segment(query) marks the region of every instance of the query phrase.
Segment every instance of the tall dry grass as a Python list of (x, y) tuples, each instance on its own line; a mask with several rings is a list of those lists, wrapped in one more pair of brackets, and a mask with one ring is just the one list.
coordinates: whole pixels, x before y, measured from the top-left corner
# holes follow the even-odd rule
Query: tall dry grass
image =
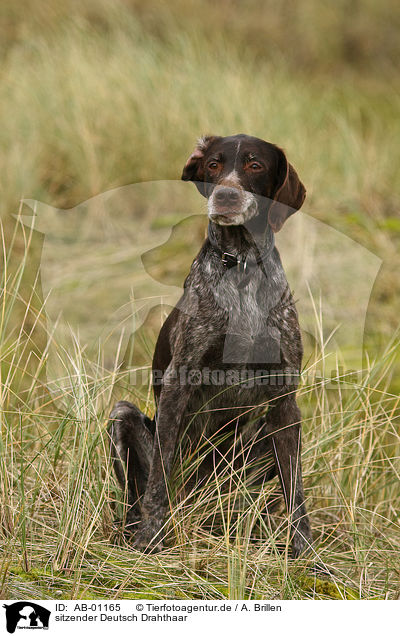
[[(334, 8), (309, 0), (305, 3), (207, 3), (206, 10), (191, 2), (158, 3), (120, 2), (29, 2), (2, 4), (0, 95), (0, 188), (3, 222), (0, 365), (1, 379), (1, 518), (0, 531), (1, 593), (4, 598), (120, 598), (124, 597), (191, 598), (398, 598), (399, 523), (398, 342), (398, 242), (399, 84), (395, 64), (399, 43), (394, 34), (399, 15), (395, 3), (352, 3), (353, 20), (348, 20), (348, 3), (337, 3)], [(180, 487), (189, 477), (190, 463), (178, 464), (173, 488), (169, 548), (159, 556), (145, 556), (131, 551), (114, 519), (124, 516), (124, 500), (109, 469), (105, 422), (112, 397), (129, 391), (128, 377), (93, 365), (82, 347), (71, 350), (62, 410), (46, 384), (47, 328), (39, 268), (42, 238), (18, 225), (8, 216), (19, 211), (22, 197), (38, 199), (58, 207), (70, 207), (116, 185), (156, 179), (176, 179), (196, 137), (205, 132), (224, 134), (247, 131), (283, 145), (308, 187), (307, 211), (371, 248), (385, 261), (372, 295), (367, 326), (369, 369), (360, 380), (338, 377), (336, 385), (310, 381), (306, 368), (298, 396), (304, 415), (304, 456), (306, 492), (315, 538), (314, 561), (331, 572), (325, 579), (310, 575), (311, 558), (294, 563), (287, 560), (287, 525), (282, 507), (266, 517), (262, 513), (265, 502), (280, 493), (275, 482), (255, 494), (241, 476), (228, 469), (219, 481), (206, 484), (194, 502), (182, 499)], [(151, 413), (147, 386), (135, 397)], [(150, 362), (152, 337), (145, 333), (143, 346)], [(183, 246), (176, 257), (190, 260)], [(230, 497), (224, 496), (223, 482), (230, 484)], [(324, 364), (314, 356), (307, 365)]]

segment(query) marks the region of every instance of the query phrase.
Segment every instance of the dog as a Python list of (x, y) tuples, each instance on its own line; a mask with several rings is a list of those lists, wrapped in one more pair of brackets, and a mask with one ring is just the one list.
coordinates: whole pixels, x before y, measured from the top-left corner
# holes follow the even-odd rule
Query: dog
[[(163, 324), (156, 344), (153, 361), (153, 387), (157, 413), (152, 421), (132, 403), (122, 400), (115, 405), (110, 415), (111, 454), (116, 475), (122, 488), (127, 488), (129, 509), (126, 522), (133, 528), (133, 546), (143, 551), (160, 550), (163, 546), (163, 532), (168, 502), (168, 482), (177, 448), (184, 436), (193, 445), (222, 431), (232, 434), (236, 442), (231, 448), (233, 465), (250, 466), (264, 457), (273, 455), (272, 465), (256, 478), (261, 485), (278, 473), (289, 517), (293, 558), (310, 548), (312, 537), (304, 500), (301, 461), (301, 414), (296, 402), (296, 393), (303, 352), (297, 312), (273, 238), (290, 216), (303, 205), (306, 192), (295, 170), (278, 146), (254, 137), (241, 134), (227, 137), (209, 136), (201, 138), (184, 166), (182, 179), (194, 183), (208, 203), (208, 235), (186, 278), (182, 297)], [(215, 468), (215, 454), (209, 463), (203, 461), (202, 468), (205, 475)]]

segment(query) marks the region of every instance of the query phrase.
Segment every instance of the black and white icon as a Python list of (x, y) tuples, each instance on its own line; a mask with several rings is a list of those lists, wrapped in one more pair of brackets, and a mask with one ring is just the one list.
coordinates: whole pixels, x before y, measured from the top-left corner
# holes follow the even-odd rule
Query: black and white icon
[(8, 633), (13, 634), (16, 629), (48, 629), (49, 621), (51, 612), (47, 609), (37, 604), (30, 601), (20, 601), (8, 605), (4, 604), (3, 606), (6, 611), (6, 626)]

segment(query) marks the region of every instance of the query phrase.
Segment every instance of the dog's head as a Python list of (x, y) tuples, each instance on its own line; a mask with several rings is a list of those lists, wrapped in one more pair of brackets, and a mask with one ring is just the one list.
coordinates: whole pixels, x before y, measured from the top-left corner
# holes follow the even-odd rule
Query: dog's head
[(201, 138), (184, 166), (182, 179), (194, 181), (200, 193), (208, 199), (208, 213), (210, 220), (221, 225), (242, 225), (260, 214), (265, 214), (274, 232), (279, 231), (288, 216), (300, 208), (304, 202), (306, 191), (293, 167), (289, 164), (283, 151), (275, 145), (254, 137), (241, 134), (228, 137), (209, 136)]

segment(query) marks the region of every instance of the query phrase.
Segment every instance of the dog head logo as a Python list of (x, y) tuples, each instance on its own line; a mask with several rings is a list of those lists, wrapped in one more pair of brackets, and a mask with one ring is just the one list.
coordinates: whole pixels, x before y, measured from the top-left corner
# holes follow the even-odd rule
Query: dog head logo
[[(200, 248), (202, 238), (196, 225), (191, 229), (192, 218), (202, 216), (206, 227), (205, 203), (189, 185), (176, 181), (137, 183), (103, 193), (69, 210), (61, 210), (33, 200), (25, 201), (34, 215), (16, 217), (24, 226), (44, 234), (44, 239), (40, 271), (49, 337), (47, 363), (48, 389), (61, 390), (60, 379), (67, 376), (65, 364), (71, 366), (69, 377), (81, 374), (79, 352), (101, 354), (100, 367), (107, 369), (116, 369), (118, 353), (124, 354), (138, 328), (142, 325), (151, 309), (161, 305), (174, 306), (182, 293), (181, 283), (163, 274), (173, 271), (187, 271), (196, 249)], [(277, 244), (297, 306), (302, 329), (314, 339), (324, 353), (324, 367), (326, 375), (336, 368), (338, 352), (352, 350), (351, 367), (361, 370), (365, 319), (372, 288), (381, 264), (378, 257), (345, 235), (303, 212), (290, 218), (277, 236)], [(212, 291), (218, 303), (229, 311), (238, 305), (221, 287)], [(226, 355), (236, 358), (238, 354), (234, 339), (235, 315), (233, 311), (230, 326)], [(191, 297), (191, 303), (179, 305), (180, 310), (196, 316), (196, 304)], [(177, 241), (175, 230), (182, 223), (187, 228)], [(60, 369), (60, 360), (63, 355), (64, 367)], [(185, 260), (185, 253), (190, 249), (191, 255)], [(235, 274), (228, 270), (227, 279)]]
[(30, 601), (20, 601), (8, 605), (4, 604), (6, 615), (6, 628), (8, 633), (13, 634), (16, 629), (48, 629), (50, 616), (51, 612), (47, 609), (37, 604)]

